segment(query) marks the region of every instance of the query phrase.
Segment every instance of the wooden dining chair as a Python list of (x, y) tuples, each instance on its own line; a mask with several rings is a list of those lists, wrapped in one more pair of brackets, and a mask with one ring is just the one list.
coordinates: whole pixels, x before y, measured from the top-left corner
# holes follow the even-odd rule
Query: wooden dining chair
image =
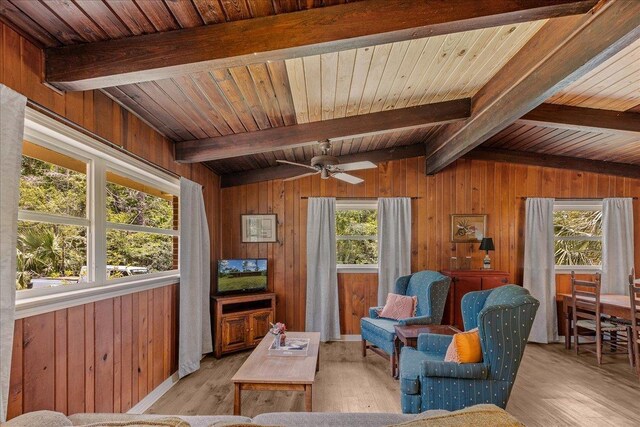
[[(576, 355), (579, 354), (580, 346), (585, 346), (595, 345), (595, 350), (587, 346), (585, 350), (596, 354), (598, 364), (602, 363), (603, 348), (606, 337), (611, 351), (621, 355), (631, 351), (630, 338), (631, 327), (616, 324), (602, 317), (600, 301), (601, 291), (601, 274), (597, 273), (594, 281), (578, 280), (575, 276), (575, 272), (571, 271), (571, 277), (573, 330)], [(579, 337), (588, 335), (580, 335), (580, 328), (595, 332), (595, 340), (579, 343)]]
[(632, 329), (629, 341), (630, 341), (635, 360), (635, 368), (640, 380), (640, 284), (635, 283), (635, 271), (633, 268), (629, 278), (629, 288), (631, 311), (631, 329)]

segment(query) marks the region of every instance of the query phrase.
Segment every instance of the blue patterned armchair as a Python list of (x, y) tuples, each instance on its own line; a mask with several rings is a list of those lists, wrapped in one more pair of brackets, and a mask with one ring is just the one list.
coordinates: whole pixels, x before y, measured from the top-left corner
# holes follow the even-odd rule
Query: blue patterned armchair
[(482, 363), (460, 364), (443, 361), (452, 336), (431, 334), (419, 334), (417, 349), (404, 347), (401, 352), (400, 369), (401, 406), (404, 413), (416, 413), (433, 409), (455, 410), (482, 403), (490, 403), (505, 408), (518, 370), (539, 303), (526, 289), (516, 285), (507, 285), (491, 290), (467, 293), (461, 301), (465, 331), (478, 327), (482, 348), (483, 359)]
[(366, 357), (366, 349), (370, 348), (377, 353), (389, 358), (390, 362), (391, 374), (395, 375), (396, 358), (394, 345), (395, 333), (394, 325), (429, 324), (440, 324), (442, 319), (450, 284), (450, 278), (434, 271), (422, 271), (406, 276), (402, 276), (396, 280), (394, 293), (404, 295), (417, 297), (416, 317), (399, 320), (380, 318), (377, 311), (383, 307), (373, 307), (369, 309), (370, 317), (361, 319), (362, 355)]

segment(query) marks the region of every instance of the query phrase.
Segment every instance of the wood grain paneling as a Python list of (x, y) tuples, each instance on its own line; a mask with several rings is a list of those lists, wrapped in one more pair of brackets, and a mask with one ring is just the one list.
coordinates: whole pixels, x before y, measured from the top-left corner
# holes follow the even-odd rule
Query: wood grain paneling
[(473, 96), (538, 30), (546, 21), (542, 20), (393, 43), (302, 58), (285, 60), (298, 124), (433, 103)]
[(592, 71), (571, 84), (550, 98), (548, 102), (560, 104), (608, 110), (627, 111), (640, 103), (640, 40), (637, 40), (604, 63)]
[[(278, 180), (221, 189), (221, 199), (228, 201), (221, 208), (221, 258), (251, 256), (261, 250), (269, 259), (269, 286), (277, 295), (276, 321), (285, 321), (291, 330), (304, 330), (306, 275), (306, 218), (307, 200), (301, 198), (311, 196), (366, 197), (417, 196), (413, 201), (412, 252), (412, 271), (447, 269), (450, 256), (471, 256), (474, 267), (481, 267), (484, 252), (477, 250), (477, 244), (452, 244), (449, 240), (449, 215), (453, 213), (488, 213), (488, 235), (494, 238), (496, 250), (492, 255), (494, 269), (510, 272), (510, 282), (522, 283), (524, 243), (524, 197), (640, 197), (640, 180), (567, 170), (476, 160), (460, 160), (435, 176), (424, 176), (424, 157), (381, 163), (377, 169), (354, 172), (366, 181), (360, 185), (349, 185), (341, 182), (311, 177), (285, 182)], [(342, 332), (346, 334), (359, 333), (359, 320), (376, 301), (377, 278), (375, 274), (339, 274), (339, 288)], [(241, 243), (239, 216), (244, 213), (276, 213), (278, 217), (278, 242), (271, 244)], [(640, 203), (636, 200), (634, 204), (636, 265), (640, 267)]]
[(147, 34), (252, 18), (344, 3), (347, 0), (315, 1), (256, 0), (145, 0), (136, 2), (129, 0), (74, 0), (73, 2), (64, 0), (2, 0), (2, 11), (17, 27), (43, 46), (49, 47), (102, 40), (117, 39), (133, 35)]
[[(49, 409), (69, 413), (101, 411), (112, 412), (126, 412), (175, 371), (177, 364), (177, 341), (178, 285), (173, 285), (149, 291), (145, 291), (18, 320), (15, 325), (8, 413), (10, 418), (27, 411)], [(42, 51), (5, 24), (0, 23), (0, 50), (3, 59), (0, 65), (0, 82), (25, 95), (33, 102), (86, 130), (164, 169), (202, 184), (211, 239), (211, 256), (214, 261), (218, 256), (218, 227), (219, 177), (203, 165), (181, 165), (174, 162), (172, 143), (135, 115), (121, 107), (103, 93), (96, 91), (61, 94), (42, 84)], [(94, 2), (76, 2), (88, 7)]]
[(219, 200), (219, 177), (207, 167), (201, 164), (187, 165), (174, 162), (173, 146), (172, 141), (153, 129), (144, 121), (118, 104), (103, 92), (95, 91), (62, 94), (51, 89), (42, 83), (43, 69), (43, 55), (41, 50), (8, 26), (0, 22), (0, 42), (3, 60), (0, 66), (0, 82), (21, 93), (33, 102), (107, 141), (168, 171), (200, 183), (204, 187), (206, 208), (211, 236), (212, 260), (217, 259), (218, 224), (215, 219)]
[[(161, 315), (167, 307), (170, 314), (178, 307), (176, 284), (17, 320), (14, 335), (14, 351), (12, 362), (8, 419), (25, 412), (48, 409), (70, 414), (80, 412), (125, 412), (176, 371), (178, 362), (175, 358), (165, 365), (163, 360), (176, 351), (176, 330), (170, 327), (177, 319)], [(132, 298), (146, 302), (145, 308), (136, 310), (130, 302)], [(131, 391), (136, 383), (139, 391), (132, 398)], [(138, 324), (136, 329), (128, 330), (132, 323)], [(123, 325), (128, 331), (123, 335), (120, 330)], [(169, 334), (163, 334), (166, 328), (173, 331)], [(134, 342), (140, 344), (132, 351)]]
[(598, 132), (567, 129), (532, 125), (516, 121), (483, 144), (484, 147), (500, 148), (546, 154), (570, 156), (586, 159), (608, 161), (622, 163), (640, 164), (640, 145), (637, 136), (618, 134), (604, 130)]

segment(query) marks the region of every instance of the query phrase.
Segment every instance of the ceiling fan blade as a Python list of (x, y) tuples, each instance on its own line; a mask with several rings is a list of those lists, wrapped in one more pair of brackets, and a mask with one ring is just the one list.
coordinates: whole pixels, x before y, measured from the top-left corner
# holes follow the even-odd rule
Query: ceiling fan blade
[(305, 164), (298, 163), (285, 160), (276, 160), (276, 162), (283, 164), (287, 164), (297, 166), (306, 168), (311, 169), (315, 171), (317, 171), (317, 169), (315, 167)]
[(333, 167), (333, 170), (340, 171), (348, 171), (357, 170), (370, 169), (377, 168), (377, 165), (369, 161), (362, 161), (358, 162), (355, 162), (337, 165)]
[(355, 176), (344, 173), (338, 172), (339, 173), (334, 173), (331, 175), (332, 177), (351, 184), (359, 184), (363, 182), (364, 182), (364, 180)]
[(283, 179), (283, 181), (290, 181), (300, 179), (305, 177), (310, 176), (316, 175), (320, 173), (320, 171), (316, 171), (314, 172), (306, 173), (292, 177)]

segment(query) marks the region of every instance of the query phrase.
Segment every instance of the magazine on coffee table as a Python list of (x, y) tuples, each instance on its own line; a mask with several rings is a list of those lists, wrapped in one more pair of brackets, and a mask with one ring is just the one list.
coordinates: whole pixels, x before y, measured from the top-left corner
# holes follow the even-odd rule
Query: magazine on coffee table
[(307, 356), (310, 340), (311, 339), (305, 338), (287, 338), (284, 345), (282, 345), (278, 348), (276, 348), (276, 343), (274, 339), (269, 348), (269, 355), (274, 356)]

